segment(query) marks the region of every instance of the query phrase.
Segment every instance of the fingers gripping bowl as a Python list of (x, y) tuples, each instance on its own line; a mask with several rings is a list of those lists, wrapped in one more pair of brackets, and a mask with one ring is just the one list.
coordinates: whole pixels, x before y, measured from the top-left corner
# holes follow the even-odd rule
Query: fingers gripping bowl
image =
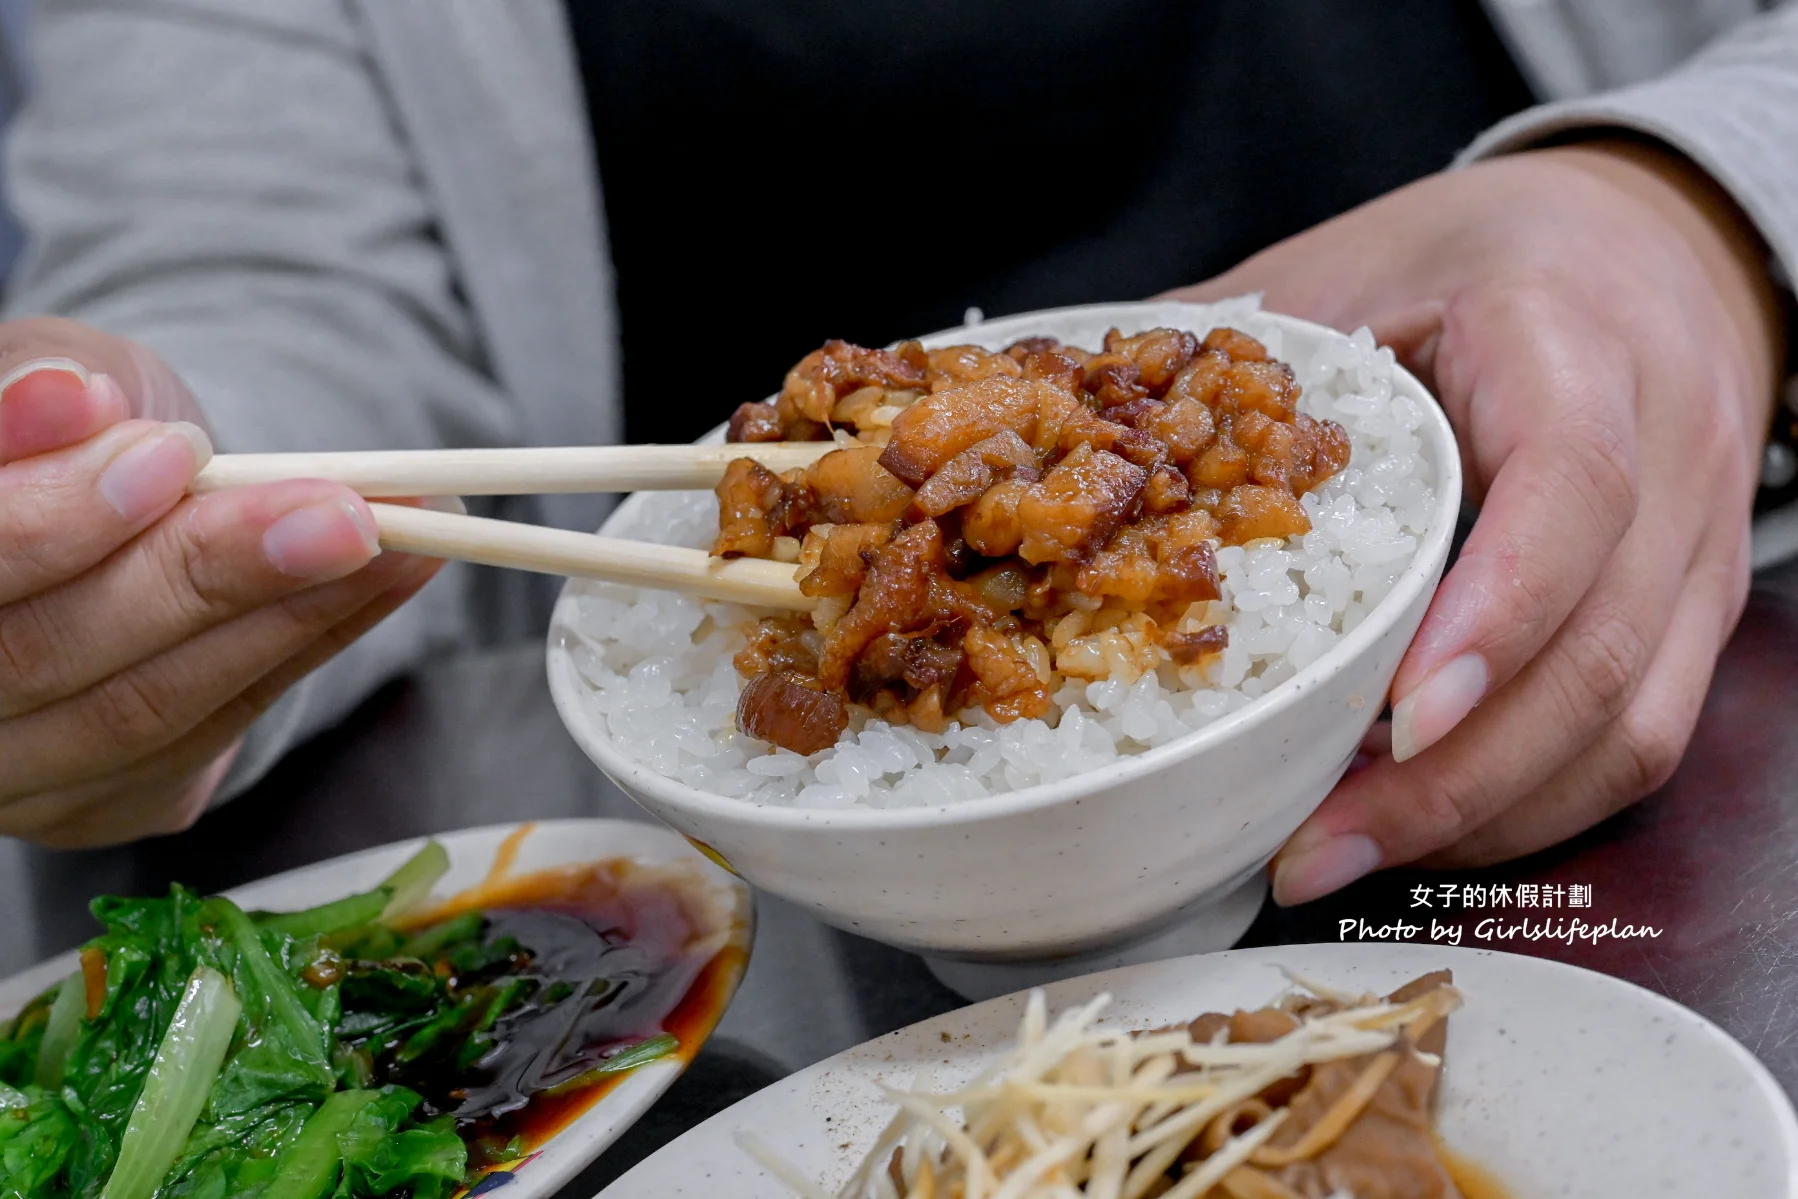
[[(548, 663), (552, 692), (565, 724), (594, 762), (641, 805), (718, 853), (746, 878), (843, 928), (935, 956), (997, 961), (1063, 956), (1118, 945), (1203, 913), (1254, 877), (1341, 775), (1373, 720), (1445, 564), (1461, 493), (1459, 455), (1446, 419), (1421, 385), (1369, 341), (1268, 312), (1243, 299), (1210, 306), (1163, 302), (1093, 306), (1037, 313), (956, 329), (922, 340), (929, 349), (971, 343), (997, 351), (1029, 337), (1096, 349), (1109, 331), (1239, 329), (1295, 368), (1302, 409), (1346, 424), (1355, 450), (1345, 469), (1305, 499), (1314, 524), (1363, 538), (1364, 557), (1295, 536), (1284, 551), (1263, 542), (1218, 552), (1231, 648), (1207, 662), (1200, 686), (1165, 689), (1152, 671), (1133, 679), (1067, 680), (1041, 721), (953, 723), (940, 735), (878, 720), (849, 729), (834, 747), (806, 759), (744, 738), (731, 724), (739, 686), (730, 662), (750, 612), (707, 612), (697, 603), (576, 580), (565, 589), (551, 629)], [(605, 526), (608, 534), (708, 546), (719, 525), (713, 496), (647, 492), (628, 499)], [(1314, 631), (1276, 626), (1300, 615), (1311, 596)], [(1421, 478), (1427, 487), (1381, 488), (1385, 475)]]

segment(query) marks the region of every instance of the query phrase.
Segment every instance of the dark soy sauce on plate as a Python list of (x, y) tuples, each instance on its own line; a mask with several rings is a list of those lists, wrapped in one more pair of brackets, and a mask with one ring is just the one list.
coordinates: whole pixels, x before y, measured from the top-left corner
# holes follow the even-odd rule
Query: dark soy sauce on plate
[(472, 911), (484, 916), (488, 940), (509, 937), (527, 949), (496, 970), (531, 983), (532, 997), (493, 1025), (494, 1048), (469, 1067), (441, 1058), (390, 1068), (383, 1079), (419, 1090), (430, 1108), (453, 1115), (473, 1158), (496, 1162), (540, 1146), (630, 1076), (629, 1071), (594, 1074), (611, 1056), (661, 1036), (673, 1038), (669, 1058), (689, 1061), (720, 1015), (746, 960), (740, 935), (721, 947), (712, 932), (719, 920), (696, 881), (676, 871), (648, 869), (620, 860), (509, 877), (503, 853), (492, 878), (417, 922), (422, 929)]

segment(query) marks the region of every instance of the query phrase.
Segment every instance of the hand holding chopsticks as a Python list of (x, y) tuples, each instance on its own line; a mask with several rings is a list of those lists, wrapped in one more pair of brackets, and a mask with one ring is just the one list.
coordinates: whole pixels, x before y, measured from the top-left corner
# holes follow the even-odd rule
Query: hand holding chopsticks
[[(733, 459), (750, 457), (778, 473), (808, 465), (837, 446), (832, 441), (711, 445), (670, 445), (218, 455), (200, 474), (190, 489), (203, 492), (293, 478), (318, 478), (340, 483), (368, 498), (615, 492), (712, 488)], [(756, 606), (807, 611), (816, 601), (799, 593), (792, 564), (746, 558), (723, 561), (698, 550), (379, 503), (372, 504), (383, 549), (494, 566), (661, 588)]]

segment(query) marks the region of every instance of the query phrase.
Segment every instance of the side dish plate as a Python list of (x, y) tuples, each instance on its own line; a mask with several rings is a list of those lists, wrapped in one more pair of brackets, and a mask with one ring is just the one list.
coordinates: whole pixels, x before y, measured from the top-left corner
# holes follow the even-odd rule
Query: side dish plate
[[(694, 849), (686, 839), (660, 826), (619, 820), (581, 819), (465, 830), (437, 837), (450, 856), (450, 869), (433, 890), (436, 896), (452, 896), (495, 878), (594, 862), (626, 860), (640, 866), (691, 869), (691, 881), (707, 897), (734, 954), (734, 965), (714, 979), (712, 1024), (732, 999), (753, 938), (750, 888)], [(528, 1199), (551, 1195), (605, 1150), (667, 1090), (701, 1046), (683, 1043), (678, 1053), (636, 1068), (573, 1120), (520, 1161), (502, 1165), (475, 1188), (484, 1195), (503, 1187), (506, 1199)], [(360, 852), (254, 882), (225, 893), (245, 909), (298, 910), (372, 888), (420, 848), (417, 840)], [(78, 967), (73, 951), (0, 983), (0, 1020)], [(705, 1024), (698, 1041), (709, 1035), (711, 1024)]]
[[(1287, 986), (1283, 968), (1337, 989), (1383, 992), (1431, 970), (1451, 968), (1466, 1005), (1451, 1017), (1438, 1125), (1449, 1147), (1498, 1178), (1513, 1199), (1641, 1199), (1709, 1194), (1741, 1199), (1798, 1199), (1798, 1118), (1775, 1080), (1744, 1048), (1707, 1020), (1663, 997), (1605, 975), (1518, 955), (1423, 945), (1320, 944), (1235, 951), (1136, 966), (1057, 983), (1046, 989), (1052, 1013), (1109, 992), (1106, 1024), (1139, 1030), (1188, 1020), (1205, 1011), (1261, 1006)], [(739, 1147), (735, 1136), (746, 1131), (809, 1177), (834, 1190), (847, 1177), (892, 1113), (875, 1084), (945, 1088), (966, 1081), (1011, 1045), (1026, 996), (1017, 994), (965, 1008), (874, 1040), (772, 1085), (687, 1133), (620, 1179), (604, 1195), (748, 1199), (789, 1199), (790, 1194)]]

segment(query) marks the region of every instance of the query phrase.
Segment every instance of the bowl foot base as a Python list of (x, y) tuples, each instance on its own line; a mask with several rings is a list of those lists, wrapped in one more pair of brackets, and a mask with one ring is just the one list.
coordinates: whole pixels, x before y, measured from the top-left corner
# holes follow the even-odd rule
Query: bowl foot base
[(1232, 947), (1247, 931), (1261, 908), (1269, 886), (1264, 872), (1256, 870), (1248, 880), (1216, 902), (1201, 909), (1192, 918), (1141, 941), (1061, 958), (999, 962), (978, 962), (925, 956), (924, 960), (931, 973), (946, 986), (973, 1003), (1064, 979), (1131, 965), (1223, 950)]

